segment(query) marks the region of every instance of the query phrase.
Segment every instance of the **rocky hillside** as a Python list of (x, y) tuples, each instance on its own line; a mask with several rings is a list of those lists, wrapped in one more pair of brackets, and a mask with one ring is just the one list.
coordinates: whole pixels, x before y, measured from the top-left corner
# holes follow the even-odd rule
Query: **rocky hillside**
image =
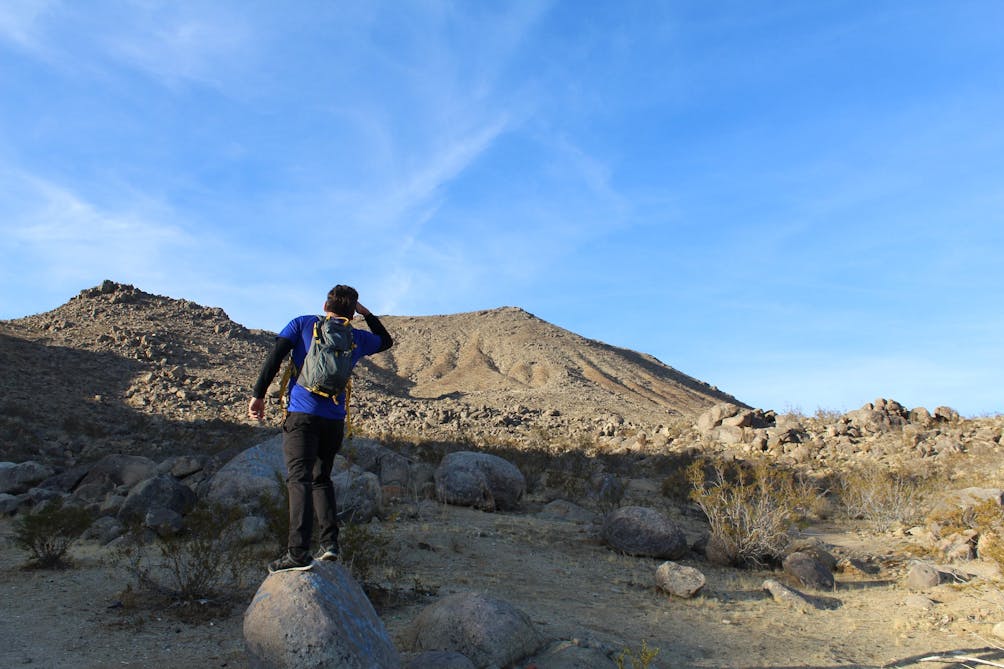
[[(211, 453), (242, 447), (263, 437), (266, 429), (249, 423), (244, 415), (248, 392), (275, 334), (250, 330), (232, 321), (223, 310), (147, 293), (132, 286), (107, 281), (83, 292), (53, 311), (0, 323), (0, 356), (6, 384), (0, 415), (0, 460), (42, 457), (62, 466), (92, 460), (107, 452), (146, 454)], [(690, 423), (701, 412), (722, 401), (742, 405), (736, 399), (649, 356), (589, 340), (545, 322), (518, 308), (501, 309), (448, 316), (383, 318), (397, 343), (391, 351), (365, 361), (358, 370), (353, 403), (356, 425), (361, 433), (414, 439), (523, 442), (561, 437), (567, 443), (603, 443), (614, 448), (626, 440), (667, 439), (674, 420)], [(281, 411), (273, 404), (269, 416), (277, 422)]]

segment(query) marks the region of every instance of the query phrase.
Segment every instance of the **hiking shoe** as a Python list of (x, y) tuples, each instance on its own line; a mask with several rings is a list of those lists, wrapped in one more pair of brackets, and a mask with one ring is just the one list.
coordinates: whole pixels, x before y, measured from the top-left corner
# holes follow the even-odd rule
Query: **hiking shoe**
[(327, 547), (321, 546), (314, 556), (315, 560), (322, 561), (338, 561), (338, 550), (337, 546), (329, 546)]
[(313, 559), (309, 556), (303, 559), (298, 559), (287, 553), (280, 558), (269, 563), (268, 568), (269, 573), (274, 573), (286, 571), (303, 571), (311, 569), (313, 565)]

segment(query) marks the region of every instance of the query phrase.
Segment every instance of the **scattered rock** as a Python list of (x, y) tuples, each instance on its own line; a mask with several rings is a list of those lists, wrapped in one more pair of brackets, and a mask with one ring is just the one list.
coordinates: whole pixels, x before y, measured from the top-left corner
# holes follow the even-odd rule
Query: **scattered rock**
[(83, 539), (94, 541), (102, 545), (106, 545), (123, 535), (126, 532), (124, 526), (115, 518), (111, 516), (102, 516), (95, 520), (82, 536)]
[(0, 462), (0, 493), (15, 494), (24, 493), (30, 488), (52, 476), (54, 472), (51, 468), (35, 461), (26, 461), (21, 463), (5, 462)]
[(184, 528), (184, 520), (181, 514), (173, 510), (161, 507), (157, 507), (151, 509), (147, 512), (143, 521), (143, 526), (155, 532), (158, 536), (163, 538), (175, 536)]
[(143, 521), (149, 512), (156, 509), (166, 509), (182, 515), (190, 511), (196, 501), (195, 493), (169, 475), (161, 475), (143, 481), (131, 490), (123, 502), (117, 516), (122, 522)]
[(904, 600), (904, 605), (910, 609), (931, 610), (935, 607), (935, 602), (926, 596), (914, 593), (907, 596)]
[(12, 495), (8, 493), (0, 493), (0, 514), (7, 516), (14, 515), (24, 503), (28, 501), (27, 494), (16, 495)]
[(597, 514), (592, 511), (566, 500), (559, 499), (548, 503), (544, 507), (537, 515), (539, 518), (553, 520), (581, 523), (590, 523), (596, 520)]
[(796, 590), (783, 585), (775, 580), (769, 579), (763, 582), (762, 588), (770, 594), (774, 600), (786, 606), (800, 611), (804, 613), (808, 612), (815, 608), (814, 604), (804, 595)]

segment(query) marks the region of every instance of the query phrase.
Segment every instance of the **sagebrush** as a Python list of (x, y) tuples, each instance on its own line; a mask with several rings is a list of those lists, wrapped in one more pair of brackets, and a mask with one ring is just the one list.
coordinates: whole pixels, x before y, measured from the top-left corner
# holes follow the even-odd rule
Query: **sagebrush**
[(66, 564), (65, 557), (72, 544), (89, 528), (93, 521), (93, 515), (84, 508), (64, 505), (62, 499), (57, 498), (45, 504), (39, 510), (21, 515), (14, 521), (14, 533), (13, 540), (16, 546), (29, 552), (31, 556), (31, 565), (42, 568), (55, 568)]
[(765, 565), (779, 563), (791, 541), (790, 532), (793, 524), (809, 515), (819, 503), (823, 494), (808, 482), (791, 471), (760, 461), (754, 463), (734, 462), (710, 462), (697, 460), (688, 469), (688, 478), (692, 486), (691, 497), (703, 511), (710, 525), (709, 543), (713, 542), (724, 559), (733, 564)]
[(837, 495), (841, 506), (848, 517), (885, 523), (894, 522), (910, 523), (918, 520), (923, 514), (933, 487), (930, 481), (918, 475), (913, 475), (874, 465), (858, 467), (841, 475), (837, 482)]
[(150, 542), (143, 541), (144, 529), (133, 528), (130, 539), (119, 548), (119, 558), (125, 562), (127, 570), (136, 578), (139, 588), (182, 602), (205, 601), (223, 602), (243, 594), (258, 571), (260, 556), (246, 546), (241, 538), (240, 523), (245, 514), (239, 507), (202, 501), (186, 516), (184, 529), (175, 535), (157, 536)]

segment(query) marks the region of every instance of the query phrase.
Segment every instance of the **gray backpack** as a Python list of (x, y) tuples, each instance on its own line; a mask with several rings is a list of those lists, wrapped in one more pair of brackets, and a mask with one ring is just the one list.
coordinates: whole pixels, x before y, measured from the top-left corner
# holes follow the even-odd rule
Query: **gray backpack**
[(338, 316), (319, 316), (314, 325), (312, 341), (296, 380), (297, 384), (311, 392), (337, 401), (337, 397), (344, 391), (349, 382), (352, 370), (353, 331), (349, 319)]

